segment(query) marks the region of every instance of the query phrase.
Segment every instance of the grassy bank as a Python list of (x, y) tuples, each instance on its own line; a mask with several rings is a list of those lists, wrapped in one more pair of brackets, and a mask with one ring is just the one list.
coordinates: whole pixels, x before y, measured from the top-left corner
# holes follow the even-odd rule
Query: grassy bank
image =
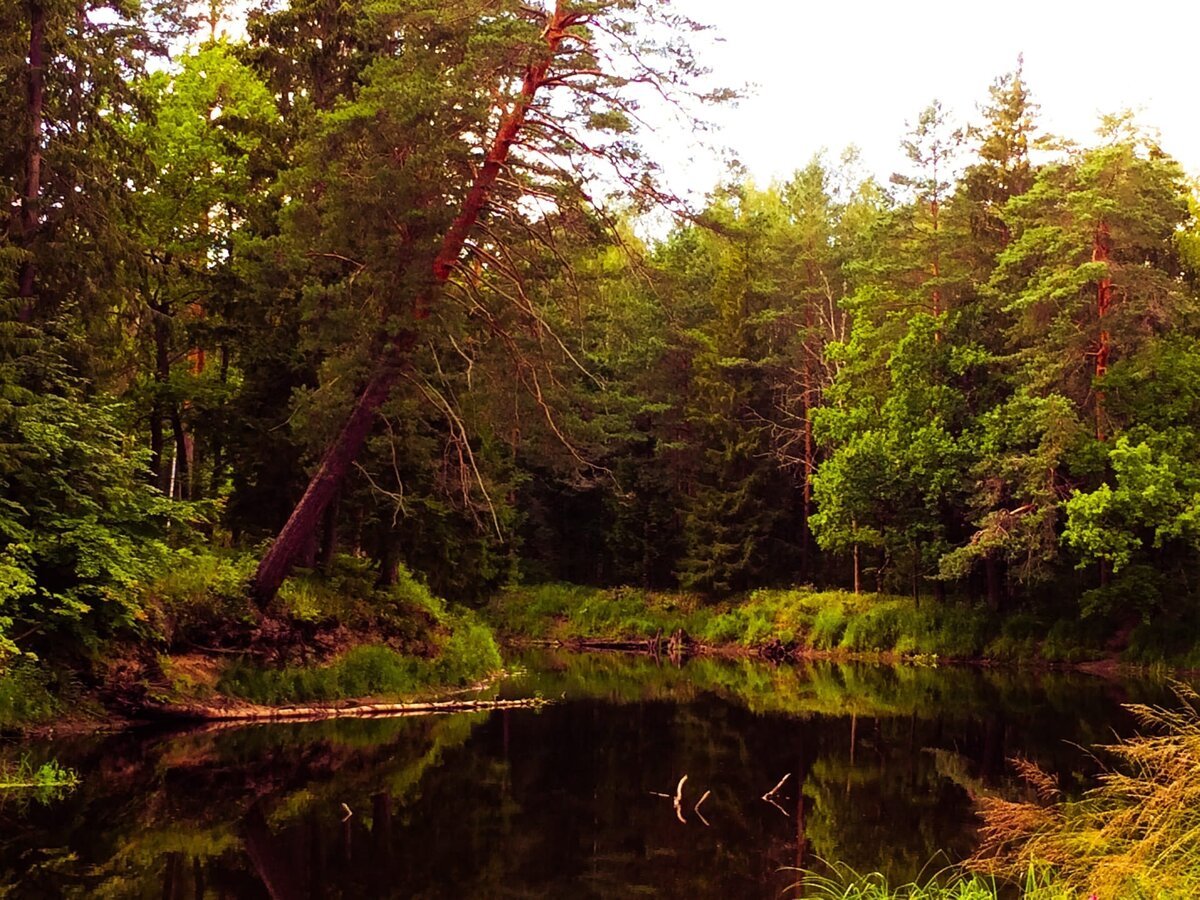
[[(184, 698), (206, 700), (227, 697), (265, 705), (327, 701), (351, 698), (403, 698), (473, 682), (501, 668), (501, 658), (491, 630), (470, 611), (451, 608), (402, 567), (394, 584), (381, 588), (365, 561), (343, 556), (328, 574), (301, 573), (286, 581), (264, 624), (245, 600), (244, 559), (201, 556), (153, 586), (160, 627), (175, 652), (188, 652), (184, 660), (168, 652), (158, 660), (168, 687), (160, 699)], [(209, 653), (210, 666), (195, 662), (216, 648), (208, 647), (218, 623), (226, 623), (227, 642), (246, 645), (244, 656)]]
[[(682, 630), (694, 641), (713, 647), (735, 647), (753, 651), (767, 648), (861, 656), (892, 654), (909, 658), (1015, 661), (1081, 662), (1112, 657), (1111, 637), (1116, 626), (1105, 621), (1069, 618), (1053, 621), (1018, 612), (1001, 616), (984, 607), (954, 602), (940, 604), (928, 599), (918, 604), (908, 597), (808, 589), (758, 590), (739, 598), (714, 604), (692, 594), (645, 591), (631, 588), (599, 589), (561, 583), (508, 588), (492, 600), (482, 614), (504, 637), (565, 642), (644, 640)], [(1188, 668), (1200, 657), (1188, 639), (1176, 636), (1169, 652), (1152, 653), (1150, 647), (1161, 646), (1145, 634), (1153, 626), (1146, 624), (1130, 631), (1121, 659), (1133, 665), (1155, 665)]]

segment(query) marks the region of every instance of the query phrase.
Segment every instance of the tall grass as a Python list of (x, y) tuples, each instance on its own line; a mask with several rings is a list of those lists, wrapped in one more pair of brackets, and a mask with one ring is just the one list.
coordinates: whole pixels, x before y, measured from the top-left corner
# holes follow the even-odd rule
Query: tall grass
[(1175, 684), (1179, 709), (1134, 704), (1130, 707), (1148, 733), (1104, 748), (1116, 758), (1117, 766), (1103, 775), (1098, 786), (1078, 800), (1063, 799), (1054, 780), (1027, 762), (1017, 766), (1034, 791), (1037, 801), (1015, 802), (994, 798), (979, 801), (984, 823), (981, 848), (969, 865), (978, 871), (1008, 876), (1040, 862), (1051, 865), (1063, 886), (1084, 895), (1092, 893), (1105, 898), (1187, 898), (1200, 896), (1200, 696), (1190, 686)]
[(977, 608), (929, 603), (918, 606), (907, 598), (799, 588), (780, 590), (761, 589), (733, 601), (710, 605), (694, 595), (650, 592), (627, 588), (597, 589), (559, 583), (508, 589), (490, 603), (484, 614), (501, 632), (511, 636), (569, 641), (573, 639), (616, 640), (644, 639), (681, 629), (698, 641), (712, 645), (738, 645), (752, 649), (774, 643), (818, 650), (962, 658), (979, 656), (997, 626), (989, 614)]
[(1074, 900), (1075, 894), (1042, 866), (1028, 868), (1021, 880), (1016, 884), (999, 882), (996, 878), (968, 872), (958, 867), (949, 868), (924, 879), (894, 886), (880, 873), (861, 874), (844, 864), (839, 863), (831, 866), (827, 873), (807, 873), (793, 887), (796, 896), (818, 900), (995, 900), (999, 898), (1020, 896), (1026, 900)]
[(448, 634), (442, 635), (436, 654), (428, 658), (401, 653), (387, 646), (363, 645), (352, 648), (325, 665), (264, 668), (240, 661), (229, 664), (215, 687), (223, 694), (266, 705), (371, 697), (399, 697), (435, 688), (468, 684), (500, 669), (502, 661), (491, 630), (469, 614), (453, 615), (447, 614)]
[(0, 729), (17, 729), (47, 721), (57, 713), (59, 705), (48, 688), (49, 677), (47, 672), (30, 660), (21, 659), (10, 663), (0, 671)]

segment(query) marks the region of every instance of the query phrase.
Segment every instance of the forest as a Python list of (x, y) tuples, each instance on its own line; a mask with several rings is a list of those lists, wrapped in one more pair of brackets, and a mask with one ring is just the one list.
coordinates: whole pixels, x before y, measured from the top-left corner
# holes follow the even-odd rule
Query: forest
[(707, 108), (739, 99), (694, 49), (706, 30), (667, 4), (645, 0), (252, 3), (236, 38), (224, 37), (222, 4), (1, 0), (0, 286), (0, 725), (47, 722), (73, 697), (122, 715), (214, 692), (264, 704), (384, 695), (473, 681), (501, 666), (498, 637), (753, 648), (777, 657), (803, 652), (1200, 666), (1200, 199), (1195, 180), (1129, 112), (1104, 116), (1086, 146), (1049, 134), (1020, 61), (981, 90), (966, 126), (933, 101), (897, 137), (908, 166), (887, 180), (867, 172), (853, 149), (799, 160), (790, 179), (758, 185), (736, 165), (697, 202), (672, 191), (649, 121), (670, 112), (703, 124)]
[[(559, 44), (539, 44), (540, 15), (516, 6), (492, 17), (472, 3), (352, 9), (315, 3), (252, 10), (242, 42), (211, 38), (220, 9), (190, 20), (178, 8), (89, 13), (14, 5), (6, 11), (5, 148), (4, 284), (1, 638), (7, 655), (152, 632), (153, 582), (210, 554), (262, 563), (251, 588), (263, 607), (291, 571), (331, 572), (339, 555), (355, 558), (387, 585), (402, 565), (448, 599), (475, 604), (505, 584), (554, 581), (697, 592), (715, 599), (793, 584), (984, 602), (992, 608), (1193, 635), (1200, 490), (1196, 193), (1178, 164), (1127, 116), (1105, 117), (1093, 146), (1068, 146), (1043, 133), (1020, 67), (990, 85), (972, 126), (951, 132), (937, 102), (920, 111), (902, 145), (911, 166), (885, 184), (860, 172), (853, 153), (804, 161), (788, 181), (763, 187), (731, 177), (694, 210), (668, 196), (637, 140), (646, 81), (690, 101), (723, 100), (677, 36), (696, 26), (666, 11), (605, 4), (566, 16)], [(677, 214), (669, 229), (640, 227), (654, 207)]]

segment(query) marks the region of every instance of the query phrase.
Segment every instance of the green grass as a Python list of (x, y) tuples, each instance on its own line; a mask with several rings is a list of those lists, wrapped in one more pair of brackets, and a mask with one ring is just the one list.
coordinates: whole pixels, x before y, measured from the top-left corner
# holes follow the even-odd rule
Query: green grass
[(248, 623), (254, 620), (255, 611), (248, 598), (247, 586), (256, 564), (254, 555), (211, 551), (194, 551), (185, 549), (174, 552), (169, 566), (144, 588), (152, 627), (170, 643), (210, 643), (215, 629), (227, 629), (231, 623)]
[(917, 607), (909, 598), (806, 589), (757, 590), (742, 598), (710, 605), (694, 595), (646, 592), (627, 588), (603, 590), (559, 583), (507, 589), (490, 603), (483, 614), (502, 634), (537, 639), (629, 640), (670, 634), (680, 628), (700, 643), (758, 648), (773, 643), (825, 651), (841, 650), (853, 653), (897, 653), (908, 656), (966, 658), (979, 656), (996, 626), (991, 614), (977, 608), (954, 605), (938, 606), (929, 601)]
[(826, 873), (805, 873), (795, 886), (800, 896), (814, 900), (998, 900), (1003, 897), (1019, 896), (1027, 900), (1073, 900), (1076, 896), (1045, 867), (1031, 866), (1021, 881), (1007, 884), (998, 882), (995, 878), (978, 875), (953, 867), (934, 874), (928, 878), (905, 884), (893, 885), (880, 873), (862, 874), (843, 864), (836, 864)]
[[(917, 604), (907, 597), (809, 589), (762, 589), (716, 604), (694, 594), (648, 591), (630, 588), (600, 589), (569, 584), (551, 583), (507, 588), (490, 601), (482, 615), (505, 637), (541, 640), (642, 640), (682, 630), (700, 644), (758, 649), (774, 643), (803, 650), (844, 653), (866, 658), (884, 653), (919, 659), (1039, 660), (1074, 663), (1113, 656), (1110, 640), (1120, 623), (1102, 616), (1083, 617), (1064, 608), (1057, 621), (1017, 610), (1001, 616), (982, 606), (953, 601), (940, 604), (928, 597)], [(1121, 659), (1133, 665), (1200, 669), (1200, 617), (1192, 621), (1152, 621), (1135, 627)]]
[(440, 645), (436, 653), (428, 658), (399, 652), (383, 645), (362, 645), (349, 650), (323, 666), (292, 666), (276, 669), (259, 667), (243, 661), (236, 661), (228, 666), (217, 683), (217, 692), (260, 704), (273, 705), (370, 697), (401, 697), (436, 688), (469, 684), (501, 668), (502, 661), (491, 631), (471, 614), (445, 614), (446, 634), (439, 635)]

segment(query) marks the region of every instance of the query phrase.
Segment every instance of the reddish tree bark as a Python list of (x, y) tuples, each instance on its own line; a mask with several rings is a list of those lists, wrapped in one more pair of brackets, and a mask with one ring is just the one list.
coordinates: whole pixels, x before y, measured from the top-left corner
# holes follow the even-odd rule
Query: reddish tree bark
[[(410, 333), (390, 342), (343, 428), (327, 450), (317, 470), (281, 532), (262, 559), (250, 588), (261, 609), (271, 601), (293, 567), (308, 540), (320, 524), (324, 511), (338, 491), (349, 468), (361, 450), (372, 428), (375, 412), (387, 400), (404, 367), (414, 336)], [(457, 263), (470, 232), (474, 227), (517, 138), (524, 127), (535, 97), (547, 80), (548, 71), (566, 35), (566, 29), (579, 22), (582, 16), (565, 12), (565, 0), (558, 0), (544, 30), (545, 50), (524, 69), (520, 93), (501, 118), (500, 124), (459, 212), (448, 229), (433, 262), (431, 287), (421, 292), (413, 304), (413, 317), (419, 320), (427, 318), (432, 304)]]
[[(1097, 316), (1099, 324), (1099, 334), (1095, 356), (1095, 377), (1099, 380), (1107, 371), (1111, 348), (1110, 336), (1107, 326), (1106, 318), (1112, 303), (1112, 280), (1106, 264), (1106, 274), (1097, 281), (1096, 301)], [(1092, 261), (1108, 263), (1111, 255), (1111, 234), (1108, 224), (1102, 221), (1097, 227), (1094, 237), (1092, 257)], [(1105, 396), (1103, 391), (1097, 391), (1095, 411), (1097, 441), (1106, 441), (1106, 432), (1104, 416)]]
[[(44, 129), (45, 63), (45, 43), (46, 13), (40, 2), (33, 0), (29, 6), (30, 35), (28, 61), (26, 121), (25, 170), (18, 220), (22, 247), (32, 254), (32, 242), (39, 228), (39, 207), (42, 161), (41, 143)], [(34, 297), (36, 265), (31, 257), (22, 261), (18, 274), (19, 319), (24, 322), (32, 321), (34, 313)]]

